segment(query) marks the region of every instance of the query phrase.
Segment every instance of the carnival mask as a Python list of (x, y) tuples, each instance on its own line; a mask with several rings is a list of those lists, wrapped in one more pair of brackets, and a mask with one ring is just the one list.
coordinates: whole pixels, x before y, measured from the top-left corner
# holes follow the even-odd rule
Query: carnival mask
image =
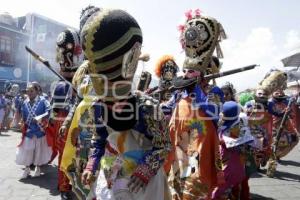
[(59, 64), (60, 64), (61, 70), (63, 72), (75, 72), (77, 69), (81, 59), (81, 48), (79, 42), (79, 36), (74, 30), (68, 29), (59, 34), (57, 38), (56, 45), (57, 43), (57, 50), (56, 59)]
[[(186, 14), (187, 18), (188, 18), (184, 25), (179, 26), (181, 33), (180, 39), (182, 47), (185, 51), (186, 57), (183, 68), (198, 70), (199, 71), (205, 71), (211, 61), (212, 55), (219, 41), (221, 32), (223, 33), (223, 30), (221, 24), (213, 18), (205, 16), (201, 16), (199, 12), (195, 12), (195, 16), (191, 13)], [(225, 34), (223, 34), (225, 38)]]
[(270, 94), (279, 89), (281, 90), (285, 90), (287, 86), (287, 75), (285, 72), (278, 70), (271, 70), (264, 78), (259, 84), (259, 85), (270, 93)]

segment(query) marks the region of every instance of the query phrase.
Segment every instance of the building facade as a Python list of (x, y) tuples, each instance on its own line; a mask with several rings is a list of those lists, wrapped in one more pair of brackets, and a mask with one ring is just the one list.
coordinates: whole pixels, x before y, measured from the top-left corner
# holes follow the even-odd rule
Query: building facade
[(55, 59), (56, 51), (56, 38), (59, 33), (68, 27), (67, 25), (61, 23), (38, 14), (34, 13), (30, 13), (21, 17), (14, 18), (7, 13), (0, 13), (0, 90), (3, 89), (4, 82), (8, 80), (13, 83), (17, 83), (24, 87), (28, 81), (37, 81), (41, 83), (43, 88), (47, 88), (50, 86), (51, 82), (57, 80), (57, 77), (41, 63), (35, 60), (26, 51), (24, 46), (28, 46), (48, 61), (55, 70), (59, 69)]
[(24, 52), (24, 48), (26, 44), (28, 44), (30, 38), (29, 34), (22, 30), (18, 28), (16, 20), (11, 16), (7, 13), (2, 13), (0, 16), (0, 90), (3, 90), (4, 84), (7, 80), (20, 83), (21, 84), (26, 82), (26, 67), (28, 58)]

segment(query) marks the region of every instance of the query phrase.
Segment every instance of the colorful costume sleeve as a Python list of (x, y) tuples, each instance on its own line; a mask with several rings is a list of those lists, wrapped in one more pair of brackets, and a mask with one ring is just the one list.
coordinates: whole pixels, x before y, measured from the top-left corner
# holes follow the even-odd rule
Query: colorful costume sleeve
[(86, 99), (79, 104), (74, 113), (71, 124), (70, 125), (70, 129), (69, 127), (67, 138), (63, 155), (62, 159), (61, 168), (63, 171), (67, 172), (68, 168), (72, 165), (72, 161), (76, 156), (76, 148), (72, 143), (72, 139), (73, 135), (76, 131), (76, 130), (80, 128), (80, 124), (79, 124), (83, 114), (85, 111), (90, 109), (92, 103)]
[(196, 103), (206, 102), (205, 101), (207, 100), (207, 96), (200, 87), (201, 86), (197, 85), (196, 86), (193, 91), (194, 92), (196, 96), (195, 95), (196, 99)]
[(47, 119), (49, 117), (50, 113), (51, 108), (50, 103), (49, 101), (45, 99), (44, 101), (45, 111), (46, 112), (48, 112), (49, 114), (47, 115)]
[(164, 108), (174, 109), (176, 107), (176, 103), (177, 103), (180, 97), (181, 96), (179, 91), (175, 91), (172, 95), (170, 99), (165, 103), (164, 104)]
[(0, 98), (0, 109), (2, 109), (6, 107), (5, 99), (4, 98)]
[(62, 112), (61, 111), (65, 112), (69, 112), (70, 108), (71, 108), (73, 103), (72, 100), (72, 88), (67, 82), (63, 81), (58, 81), (60, 82), (57, 82), (53, 91), (51, 102), (52, 108), (50, 117), (53, 119), (55, 119), (58, 112)]
[(100, 120), (101, 116), (102, 107), (98, 105), (96, 105), (95, 107), (94, 105), (95, 117), (96, 129), (96, 133), (93, 134), (92, 142), (91, 155), (87, 164), (86, 169), (95, 173), (99, 166), (100, 161), (105, 152), (105, 147), (107, 142), (106, 140), (108, 136), (108, 133), (104, 125), (103, 126)]
[[(221, 169), (220, 163), (219, 142), (215, 126), (211, 120), (203, 120), (203, 118), (207, 116), (201, 108), (197, 109), (192, 108), (193, 100), (189, 97), (180, 100), (174, 112), (169, 125), (170, 134), (173, 148), (172, 149), (165, 164), (165, 170), (174, 176), (173, 181), (181, 181), (182, 185), (177, 188), (172, 186), (180, 195), (185, 189), (183, 188), (195, 188), (200, 187), (210, 189), (217, 183), (217, 175), (219, 178), (219, 172)], [(189, 182), (190, 179), (193, 182)]]
[(284, 111), (279, 112), (274, 109), (275, 105), (275, 102), (272, 100), (268, 102), (268, 112), (273, 115), (277, 117), (283, 117), (284, 113)]
[(201, 90), (199, 86), (196, 86), (193, 92), (195, 95), (195, 102), (192, 104), (197, 106), (196, 107), (201, 109), (204, 112), (214, 121), (216, 127), (219, 119), (219, 114), (221, 109), (217, 103), (212, 102), (208, 99), (206, 94)]
[(171, 144), (169, 136), (169, 132), (167, 128), (167, 124), (163, 115), (163, 114), (158, 105), (153, 104), (148, 106), (147, 105), (142, 107), (140, 115), (141, 120), (140, 120), (135, 129), (139, 131), (139, 132), (147, 137), (152, 139), (152, 145), (153, 145), (152, 149), (146, 152), (143, 157), (140, 161), (138, 166), (135, 170), (133, 174), (138, 177), (142, 179), (146, 183), (148, 183), (150, 179), (154, 176), (161, 167), (166, 159), (167, 155), (171, 148)]
[[(139, 177), (146, 183), (150, 180), (152, 176), (156, 175), (157, 171), (163, 164), (165, 158), (170, 148), (170, 142), (169, 135), (168, 131), (165, 131), (166, 124), (163, 119), (163, 115), (160, 109), (158, 104), (154, 105), (152, 101), (150, 104), (143, 103), (139, 108), (139, 117), (137, 123), (133, 129), (137, 132), (144, 135), (147, 138), (151, 140), (153, 146), (151, 150), (145, 151), (142, 157), (138, 162), (138, 166), (133, 173), (134, 175)], [(105, 147), (107, 143), (108, 132), (104, 126), (98, 126), (97, 129), (96, 134), (93, 138), (93, 145), (92, 154), (87, 165), (86, 169), (95, 172), (98, 168), (99, 162), (105, 151)], [(100, 117), (98, 113), (101, 113), (98, 107), (94, 109), (96, 113), (95, 115), (96, 121)], [(102, 124), (99, 120), (97, 124)], [(146, 100), (151, 101), (151, 98)]]
[(62, 126), (69, 127), (70, 125), (74, 115), (77, 107), (81, 101), (83, 99), (79, 99), (79, 97), (77, 97), (73, 106), (71, 107), (69, 112), (65, 120), (62, 125)]

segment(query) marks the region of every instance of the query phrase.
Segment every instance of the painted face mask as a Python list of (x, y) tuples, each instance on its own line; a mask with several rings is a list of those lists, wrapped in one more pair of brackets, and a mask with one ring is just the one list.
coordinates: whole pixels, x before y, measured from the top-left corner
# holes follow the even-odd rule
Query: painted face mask
[(268, 94), (266, 90), (262, 89), (257, 89), (255, 96), (255, 98), (254, 96), (256, 102), (259, 103), (266, 104), (268, 100)]
[(57, 52), (56, 55), (56, 59), (59, 64), (60, 64), (61, 70), (63, 72), (67, 72), (71, 73), (76, 71), (78, 67), (82, 60), (82, 50), (80, 45), (79, 36), (79, 35), (75, 30), (71, 29), (67, 29), (59, 34), (57, 38), (56, 45)]
[(173, 79), (176, 77), (177, 77), (177, 73), (179, 70), (178, 66), (177, 65), (173, 56), (169, 55), (163, 55), (157, 62), (155, 68), (155, 73), (158, 78), (159, 76), (160, 81), (159, 84), (159, 88), (162, 89), (169, 88), (172, 84)]
[(280, 90), (285, 90), (287, 87), (287, 75), (285, 72), (278, 70), (272, 70), (268, 73), (267, 73), (263, 80), (259, 83), (260, 87), (264, 88), (269, 94), (271, 94), (275, 91), (279, 89)]

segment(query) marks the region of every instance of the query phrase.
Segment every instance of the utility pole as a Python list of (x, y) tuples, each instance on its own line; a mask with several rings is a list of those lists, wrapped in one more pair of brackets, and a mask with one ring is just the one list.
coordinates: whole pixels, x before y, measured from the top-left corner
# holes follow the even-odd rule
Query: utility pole
[[(32, 48), (33, 38), (33, 33), (34, 17), (32, 13), (30, 15), (30, 30), (29, 41), (28, 45), (31, 49)], [(27, 72), (27, 85), (29, 84), (30, 80), (30, 71), (32, 67), (32, 58), (30, 54), (28, 54)]]

